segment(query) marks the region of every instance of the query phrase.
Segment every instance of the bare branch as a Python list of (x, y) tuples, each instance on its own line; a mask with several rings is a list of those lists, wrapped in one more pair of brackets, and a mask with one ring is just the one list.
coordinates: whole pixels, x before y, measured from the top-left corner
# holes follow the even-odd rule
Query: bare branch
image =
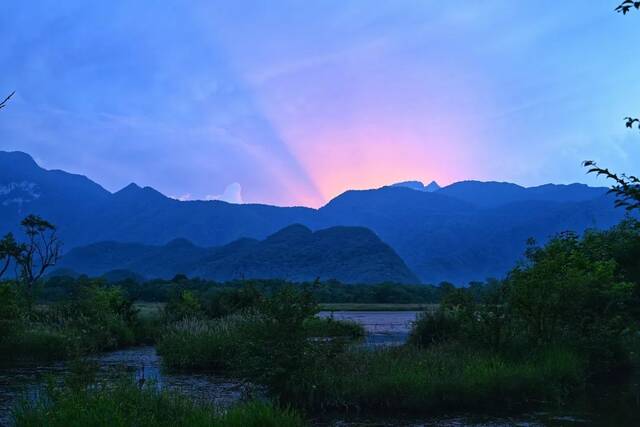
[(4, 108), (5, 107), (7, 102), (12, 98), (15, 93), (15, 91), (14, 91), (9, 95), (1, 102), (0, 103), (0, 109)]

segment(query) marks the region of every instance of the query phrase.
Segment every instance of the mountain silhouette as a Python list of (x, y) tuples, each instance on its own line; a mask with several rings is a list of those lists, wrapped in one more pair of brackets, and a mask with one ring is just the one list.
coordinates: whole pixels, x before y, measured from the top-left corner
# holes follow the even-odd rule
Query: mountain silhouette
[(313, 232), (305, 226), (297, 224), (286, 227), (261, 241), (251, 239), (241, 239), (220, 247), (204, 248), (196, 246), (186, 239), (175, 239), (163, 246), (152, 246), (133, 243), (101, 242), (73, 249), (64, 256), (58, 267), (64, 270), (99, 276), (125, 271), (147, 278), (170, 278), (180, 273), (195, 277), (221, 281), (242, 278), (284, 279), (292, 281), (311, 281), (317, 278), (324, 280), (334, 279), (346, 283), (418, 283), (418, 279), (395, 252), (368, 229), (357, 227), (334, 227)]
[(105, 241), (140, 244), (147, 246), (163, 246), (177, 238), (185, 238), (198, 248), (219, 247), (230, 244), (241, 246), (265, 239), (293, 224), (301, 224), (313, 231), (339, 226), (368, 228), (399, 255), (423, 283), (436, 283), (447, 280), (457, 284), (504, 275), (522, 256), (526, 240), (531, 236), (541, 243), (557, 232), (572, 230), (580, 233), (589, 228), (607, 228), (619, 222), (625, 215), (624, 211), (616, 208), (606, 188), (594, 188), (582, 184), (560, 185), (551, 184), (528, 188), (509, 183), (464, 181), (431, 191), (407, 183), (368, 190), (349, 190), (338, 196), (319, 209), (300, 207), (281, 207), (258, 204), (232, 204), (221, 201), (179, 201), (165, 196), (152, 188), (132, 184), (113, 194), (84, 176), (42, 169), (27, 154), (16, 152), (0, 152), (0, 233), (19, 232), (19, 221), (29, 213), (37, 214), (58, 225), (66, 250)]

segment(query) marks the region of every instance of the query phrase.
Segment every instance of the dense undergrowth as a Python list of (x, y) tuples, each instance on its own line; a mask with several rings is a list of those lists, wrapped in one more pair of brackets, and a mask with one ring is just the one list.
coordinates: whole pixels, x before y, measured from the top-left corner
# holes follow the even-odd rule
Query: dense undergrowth
[(87, 280), (76, 287), (73, 295), (67, 301), (45, 305), (33, 305), (21, 291), (19, 284), (10, 281), (0, 285), (0, 357), (3, 361), (18, 360), (44, 360), (63, 359), (101, 351), (106, 351), (152, 341), (157, 329), (157, 319), (139, 317), (132, 303), (119, 288), (104, 286), (101, 281)]

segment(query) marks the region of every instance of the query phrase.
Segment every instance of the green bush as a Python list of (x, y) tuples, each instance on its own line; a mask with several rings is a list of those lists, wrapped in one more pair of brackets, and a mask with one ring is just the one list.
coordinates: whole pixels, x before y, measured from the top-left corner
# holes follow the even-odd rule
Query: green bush
[(53, 322), (56, 326), (79, 341), (80, 350), (87, 352), (110, 350), (135, 344), (135, 337), (133, 328), (137, 320), (137, 314), (131, 301), (127, 299), (121, 289), (114, 287), (107, 287), (99, 282), (91, 282), (78, 288), (74, 297), (69, 301), (53, 306), (49, 313), (45, 313), (44, 319), (49, 322)]
[(623, 342), (624, 335), (638, 331), (640, 319), (636, 314), (636, 294), (638, 285), (626, 280), (612, 254), (604, 247), (594, 250), (590, 241), (581, 239), (571, 233), (562, 233), (543, 247), (531, 246), (527, 252), (527, 262), (513, 270), (506, 281), (506, 302), (509, 306), (512, 326), (524, 340), (527, 346), (543, 347), (555, 343), (561, 343), (572, 346), (588, 356), (592, 371), (608, 370), (627, 363)]
[(199, 299), (193, 292), (186, 290), (177, 291), (169, 300), (164, 309), (165, 322), (174, 322), (189, 318), (202, 318), (205, 314)]
[(1, 303), (0, 311), (4, 313), (13, 313), (11, 323), (0, 323), (10, 325), (10, 334), (3, 336), (0, 340), (0, 347), (3, 359), (15, 359), (50, 360), (76, 356), (88, 353), (115, 349), (131, 345), (136, 343), (136, 333), (143, 335), (143, 330), (131, 301), (127, 299), (119, 288), (104, 286), (100, 281), (84, 281), (77, 287), (69, 300), (47, 306), (36, 306), (21, 308), (16, 319), (15, 304), (11, 303), (13, 293), (4, 290), (5, 296), (10, 296)]

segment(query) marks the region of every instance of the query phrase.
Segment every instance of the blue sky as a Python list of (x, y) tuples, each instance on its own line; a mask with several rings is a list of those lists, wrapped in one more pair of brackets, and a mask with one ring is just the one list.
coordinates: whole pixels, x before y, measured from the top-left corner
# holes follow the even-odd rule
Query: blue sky
[(131, 182), (153, 186), (169, 196), (188, 198), (221, 198), (236, 201), (318, 206), (348, 188), (369, 188), (407, 179), (436, 180), (443, 184), (465, 179), (511, 181), (525, 185), (578, 182), (606, 184), (584, 174), (579, 162), (591, 158), (618, 171), (639, 172), (640, 134), (624, 129), (622, 117), (639, 112), (640, 14), (614, 14), (615, 1), (462, 2), (418, 1), (130, 1), (88, 2), (79, 0), (22, 2), (5, 0), (0, 18), (0, 92), (18, 91), (0, 117), (0, 149), (27, 151), (46, 168), (58, 168), (87, 175), (113, 192)]

